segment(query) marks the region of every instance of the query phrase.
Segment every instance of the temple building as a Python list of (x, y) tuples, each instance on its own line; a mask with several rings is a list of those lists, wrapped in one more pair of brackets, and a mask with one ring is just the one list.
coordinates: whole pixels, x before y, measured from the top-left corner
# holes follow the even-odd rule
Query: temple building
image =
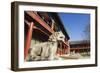
[(24, 50), (25, 54), (24, 52), (25, 57), (27, 56), (29, 48), (32, 48), (33, 45), (48, 41), (49, 36), (54, 32), (59, 31), (63, 31), (61, 32), (65, 35), (65, 39), (64, 43), (63, 41), (58, 41), (58, 45), (57, 54), (61, 55), (64, 54), (68, 54), (70, 53), (70, 49), (69, 40), (70, 38), (63, 24), (62, 25), (62, 21), (60, 19), (59, 15), (57, 13), (45, 12), (28, 11), (27, 11), (25, 11), (24, 14), (24, 23), (25, 27), (24, 25), (25, 35), (24, 33), (25, 39), (24, 37), (25, 42), (25, 46)]
[(84, 53), (90, 55), (90, 41), (88, 40), (83, 40), (81, 41), (71, 41), (70, 44), (70, 52), (80, 53)]

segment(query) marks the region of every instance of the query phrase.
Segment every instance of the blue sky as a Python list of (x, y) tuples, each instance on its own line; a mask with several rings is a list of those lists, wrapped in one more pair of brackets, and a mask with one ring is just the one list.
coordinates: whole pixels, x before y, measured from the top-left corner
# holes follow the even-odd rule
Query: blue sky
[(83, 40), (85, 36), (84, 33), (85, 28), (90, 22), (90, 14), (84, 14), (80, 13), (82, 14), (76, 13), (59, 13), (59, 15), (63, 24), (65, 27), (70, 37), (70, 41)]

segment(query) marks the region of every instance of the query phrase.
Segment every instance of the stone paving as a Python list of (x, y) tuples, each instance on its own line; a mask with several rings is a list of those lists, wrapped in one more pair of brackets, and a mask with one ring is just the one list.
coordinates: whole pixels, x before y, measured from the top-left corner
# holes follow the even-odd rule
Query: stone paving
[(59, 58), (62, 59), (87, 59), (91, 57), (87, 55), (88, 56), (83, 56), (79, 53), (75, 53), (73, 54), (65, 55), (67, 54), (63, 55), (59, 55)]

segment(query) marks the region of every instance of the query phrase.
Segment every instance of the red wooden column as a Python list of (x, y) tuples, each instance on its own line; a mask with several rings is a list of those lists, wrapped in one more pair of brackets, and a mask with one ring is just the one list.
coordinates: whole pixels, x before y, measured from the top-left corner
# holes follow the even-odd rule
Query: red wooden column
[(66, 46), (67, 45), (63, 44), (63, 54), (65, 54)]
[(62, 55), (62, 42), (60, 40), (60, 55)]
[(68, 51), (67, 49), (68, 52), (66, 53), (70, 54), (70, 46), (69, 41), (67, 41), (68, 43), (68, 49), (67, 47)]
[(61, 56), (63, 53), (63, 43), (61, 41)]
[(65, 44), (63, 44), (63, 54), (65, 54)]
[(24, 59), (26, 60), (28, 53), (28, 51), (30, 47), (31, 42), (32, 34), (34, 23), (32, 22), (31, 21), (28, 31), (26, 38), (24, 51)]
[(52, 19), (51, 29), (54, 30), (54, 20)]
[(67, 52), (67, 49), (65, 44), (64, 46), (64, 54), (68, 53)]
[(65, 38), (65, 42), (67, 45), (65, 45), (65, 49), (63, 50), (65, 50), (65, 54), (68, 54), (68, 43), (67, 38)]

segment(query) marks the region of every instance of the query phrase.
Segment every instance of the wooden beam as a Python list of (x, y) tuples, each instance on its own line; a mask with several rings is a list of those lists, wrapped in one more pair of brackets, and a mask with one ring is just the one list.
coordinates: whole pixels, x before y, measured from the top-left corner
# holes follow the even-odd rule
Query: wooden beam
[(32, 22), (31, 21), (28, 31), (26, 38), (25, 43), (24, 56), (25, 61), (26, 60), (28, 55), (28, 51), (30, 47), (32, 35), (34, 23)]
[(39, 17), (40, 16), (35, 13), (31, 11), (27, 11), (26, 13), (35, 20), (41, 24), (39, 25), (41, 25), (51, 33), (55, 32), (50, 28), (48, 24), (46, 24), (46, 23), (43, 19)]
[(39, 28), (37, 27), (33, 28), (36, 29), (40, 31), (46, 35), (49, 36), (51, 36)]
[[(80, 48), (82, 47), (78, 48), (79, 49), (90, 49), (90, 47), (86, 48), (88, 47)], [(71, 50), (75, 50), (73, 49), (77, 50), (77, 48), (71, 48)]]
[[(40, 31), (45, 34), (45, 35), (50, 36), (49, 34), (39, 28), (35, 26), (34, 25), (33, 29), (36, 29)], [(29, 26), (30, 26), (30, 21), (29, 23), (26, 19), (24, 22)]]

